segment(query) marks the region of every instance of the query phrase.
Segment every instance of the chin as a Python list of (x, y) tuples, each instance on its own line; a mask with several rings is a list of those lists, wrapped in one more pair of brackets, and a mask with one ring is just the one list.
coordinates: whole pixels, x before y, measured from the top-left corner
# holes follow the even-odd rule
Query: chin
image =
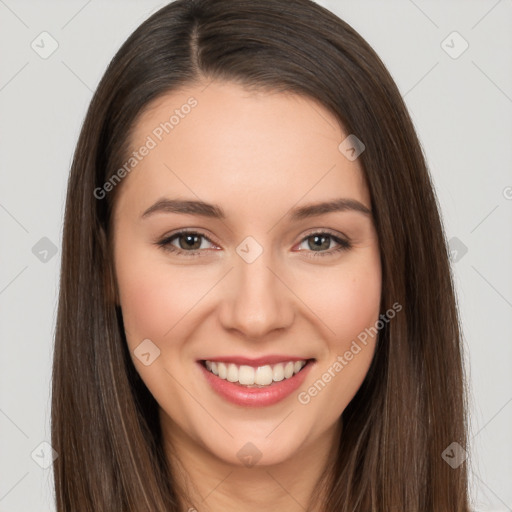
[(293, 458), (300, 450), (303, 444), (297, 435), (290, 435), (290, 431), (278, 426), (273, 433), (271, 429), (260, 429), (256, 432), (249, 428), (246, 433), (240, 428), (233, 431), (233, 439), (226, 435), (221, 443), (208, 440), (205, 447), (217, 458), (228, 464), (242, 467), (271, 466), (283, 463)]

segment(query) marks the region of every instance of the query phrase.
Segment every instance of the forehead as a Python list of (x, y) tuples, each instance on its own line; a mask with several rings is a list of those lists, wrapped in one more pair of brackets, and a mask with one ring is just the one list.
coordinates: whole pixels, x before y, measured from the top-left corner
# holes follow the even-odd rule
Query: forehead
[(122, 195), (140, 208), (150, 199), (154, 200), (167, 195), (199, 198), (223, 204), (229, 214), (230, 204), (239, 214), (243, 209), (254, 215), (254, 210), (262, 211), (269, 205), (295, 203), (302, 199), (307, 202), (342, 197), (352, 197), (369, 206), (369, 197), (362, 169), (358, 161), (349, 161), (338, 147), (347, 135), (331, 112), (314, 100), (293, 94), (248, 91), (235, 83), (214, 82), (180, 89), (155, 100), (140, 117), (132, 133), (131, 146), (135, 152), (143, 146), (150, 147), (125, 179)]

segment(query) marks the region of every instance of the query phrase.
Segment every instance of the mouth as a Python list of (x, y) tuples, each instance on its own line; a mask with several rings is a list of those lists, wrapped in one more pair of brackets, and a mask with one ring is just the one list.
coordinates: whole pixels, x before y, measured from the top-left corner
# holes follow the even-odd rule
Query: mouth
[[(302, 385), (311, 369), (315, 365), (316, 359), (301, 359), (284, 357), (278, 363), (275, 358), (266, 358), (266, 362), (260, 359), (256, 365), (255, 360), (251, 361), (238, 358), (235, 362), (234, 358), (198, 360), (198, 365), (210, 389), (220, 397), (235, 405), (246, 407), (260, 407), (273, 405), (287, 398)], [(276, 362), (270, 364), (272, 359)]]
[(238, 364), (231, 362), (223, 361), (201, 360), (200, 362), (206, 370), (223, 380), (249, 388), (263, 388), (268, 387), (278, 382), (290, 379), (299, 373), (308, 364), (312, 363), (315, 359), (304, 359), (300, 360), (290, 360), (272, 364), (258, 365)]

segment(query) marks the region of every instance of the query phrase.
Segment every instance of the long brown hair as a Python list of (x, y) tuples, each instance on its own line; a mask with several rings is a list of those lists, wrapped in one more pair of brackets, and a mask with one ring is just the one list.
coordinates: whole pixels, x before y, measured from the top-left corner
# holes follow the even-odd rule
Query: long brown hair
[(132, 34), (112, 60), (93, 97), (80, 134), (70, 174), (65, 212), (60, 289), (52, 382), (52, 445), (59, 455), (54, 464), (57, 511), (180, 511), (177, 488), (163, 454), (157, 404), (140, 378), (129, 356), (120, 310), (115, 302), (111, 249), (111, 212), (119, 187), (101, 199), (96, 192), (120, 169), (129, 149), (131, 129), (149, 102), (185, 85), (212, 80), (233, 81), (257, 90), (296, 93), (318, 101), (336, 116), (345, 132), (355, 134), (367, 146), (360, 158), (370, 192), (382, 263), (382, 313), (398, 302), (404, 309), (379, 332), (379, 344), (363, 385), (342, 414), (343, 428), (336, 464), (324, 470), (329, 492), (321, 511), (468, 512), (466, 462), (452, 468), (441, 455), (454, 441), (464, 450), (467, 445), (467, 403), (460, 327), (445, 237), (436, 198), (417, 136), (399, 91), (381, 60), (357, 32), (329, 11), (308, 0), (177, 0), (155, 13)]

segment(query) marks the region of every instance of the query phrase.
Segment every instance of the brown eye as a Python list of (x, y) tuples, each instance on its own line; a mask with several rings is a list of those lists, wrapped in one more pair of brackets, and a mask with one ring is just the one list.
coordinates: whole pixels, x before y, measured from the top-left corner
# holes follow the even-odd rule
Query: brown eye
[(176, 238), (179, 242), (180, 248), (185, 250), (189, 249), (196, 250), (201, 247), (201, 235), (187, 233), (187, 234), (178, 235)]
[(181, 231), (165, 238), (158, 242), (157, 245), (170, 252), (175, 252), (179, 254), (194, 255), (198, 254), (200, 250), (207, 249), (207, 243), (205, 247), (204, 240), (213, 245), (211, 241), (204, 235), (198, 232), (186, 231)]
[[(328, 256), (343, 251), (349, 250), (352, 246), (350, 242), (328, 232), (315, 232), (317, 233), (312, 233), (305, 237), (301, 243), (301, 245), (306, 244), (306, 247), (299, 250), (309, 252), (313, 257), (320, 256)], [(331, 242), (338, 246), (331, 250)]]
[(332, 237), (328, 235), (327, 236), (323, 235), (312, 235), (307, 238), (308, 242), (308, 248), (315, 251), (317, 250), (327, 250), (330, 248)]

